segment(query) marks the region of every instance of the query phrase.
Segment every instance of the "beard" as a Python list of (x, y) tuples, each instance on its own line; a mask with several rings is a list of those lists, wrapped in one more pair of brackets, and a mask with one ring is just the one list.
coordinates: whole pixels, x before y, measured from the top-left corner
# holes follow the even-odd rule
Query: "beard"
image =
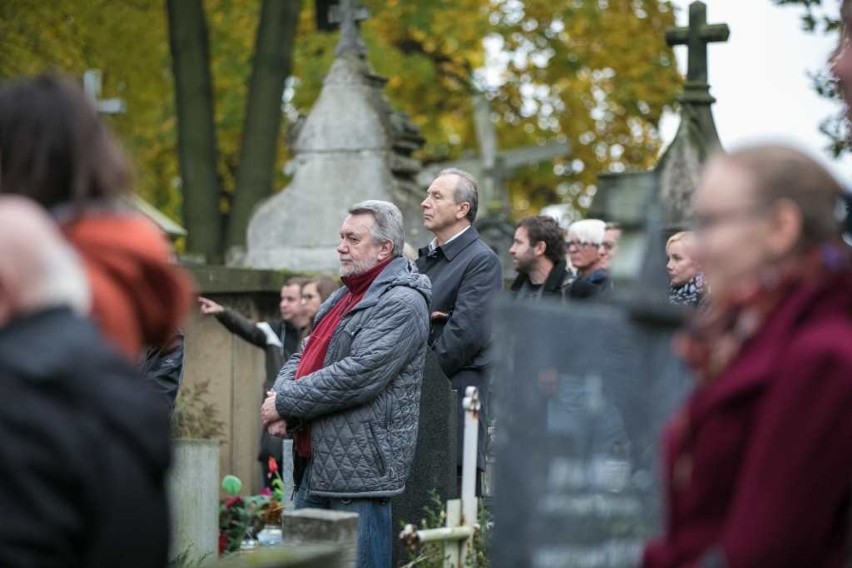
[(535, 266), (535, 257), (530, 257), (520, 256), (515, 258), (515, 266), (516, 270), (520, 273), (528, 274)]
[(356, 261), (349, 259), (349, 263), (346, 265), (341, 264), (339, 272), (342, 277), (354, 276), (365, 273), (375, 267), (378, 263), (378, 259), (367, 259)]

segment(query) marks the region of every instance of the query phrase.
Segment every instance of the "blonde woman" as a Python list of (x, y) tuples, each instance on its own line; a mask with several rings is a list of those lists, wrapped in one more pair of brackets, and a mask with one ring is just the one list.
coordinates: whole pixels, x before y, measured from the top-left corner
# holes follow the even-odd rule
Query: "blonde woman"
[(694, 234), (690, 232), (678, 232), (667, 240), (666, 251), (668, 261), (666, 266), (670, 282), (669, 298), (672, 303), (697, 307), (703, 297), (705, 291), (704, 280), (699, 263), (696, 258), (696, 243)]

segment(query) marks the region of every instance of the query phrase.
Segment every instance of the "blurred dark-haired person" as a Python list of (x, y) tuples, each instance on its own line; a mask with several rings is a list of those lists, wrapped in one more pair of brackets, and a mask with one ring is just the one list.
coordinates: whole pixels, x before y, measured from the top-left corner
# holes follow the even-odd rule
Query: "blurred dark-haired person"
[(164, 235), (151, 221), (134, 211), (123, 198), (130, 192), (131, 178), (129, 165), (121, 149), (97, 114), (96, 109), (77, 82), (55, 75), (43, 75), (0, 83), (0, 193), (25, 195), (47, 209), (82, 259), (92, 292), (92, 318), (107, 338), (135, 363), (145, 347), (161, 347), (172, 341), (192, 302), (192, 287), (190, 277), (172, 262), (171, 248)]
[(839, 243), (840, 225), (837, 208), (841, 187), (823, 167), (799, 151), (781, 146), (764, 145), (743, 149), (711, 160), (702, 173), (695, 196), (696, 251), (714, 300), (680, 336), (676, 345), (698, 377), (698, 387), (665, 429), (663, 472), (667, 518), (664, 534), (645, 549), (644, 566), (651, 568), (691, 566), (771, 567), (837, 567), (847, 565), (849, 552), (852, 457), (852, 283), (848, 248)]
[(573, 275), (568, 268), (565, 258), (565, 248), (563, 232), (557, 221), (547, 216), (533, 216), (522, 219), (517, 225), (509, 252), (518, 274), (510, 289), (513, 295), (520, 299), (538, 299), (544, 297), (563, 298), (569, 288)]
[(144, 568), (167, 565), (169, 519), (165, 485), (170, 443), (168, 407), (149, 382), (140, 380), (132, 363), (103, 340), (95, 326), (87, 319), (90, 297), (86, 275), (76, 256), (43, 208), (22, 196), (0, 196), (0, 427), (0, 511), (0, 565), (7, 568), (116, 566)]
[(670, 302), (676, 304), (697, 307), (704, 297), (705, 291), (704, 278), (696, 257), (696, 243), (694, 233), (685, 231), (676, 233), (669, 238), (666, 244), (667, 264), (666, 266), (670, 282), (669, 295)]

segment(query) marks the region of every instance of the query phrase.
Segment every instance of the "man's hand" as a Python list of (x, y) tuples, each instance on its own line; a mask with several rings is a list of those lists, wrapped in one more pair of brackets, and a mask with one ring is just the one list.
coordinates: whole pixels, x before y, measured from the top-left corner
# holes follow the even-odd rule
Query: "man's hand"
[(287, 425), (285, 420), (281, 419), (277, 421), (270, 424), (267, 428), (267, 432), (271, 435), (279, 437), (286, 437), (287, 433)]
[(224, 312), (224, 307), (217, 303), (207, 298), (199, 296), (198, 300), (202, 314), (207, 315), (212, 315)]
[(276, 396), (274, 391), (271, 390), (267, 392), (267, 397), (262, 404), (261, 409), (261, 420), (264, 428), (268, 428), (270, 424), (283, 420), (276, 409), (275, 402)]
[(431, 314), (431, 321), (436, 322), (444, 321), (449, 319), (449, 314), (445, 312), (436, 311)]

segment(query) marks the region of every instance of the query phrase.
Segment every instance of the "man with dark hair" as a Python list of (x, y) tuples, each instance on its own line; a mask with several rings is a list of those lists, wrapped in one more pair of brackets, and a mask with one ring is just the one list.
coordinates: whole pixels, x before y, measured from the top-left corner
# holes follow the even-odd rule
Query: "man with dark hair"
[[(478, 387), (483, 410), (480, 416), (480, 442), (478, 450), (478, 469), (484, 472), (485, 456), (484, 451), (488, 386), (486, 374), (489, 364), (488, 349), (491, 333), (491, 303), (502, 286), (502, 275), (498, 257), (480, 238), (472, 223), (476, 216), (478, 196), (475, 178), (464, 170), (448, 169), (442, 171), (427, 190), (427, 195), (422, 203), (424, 226), (436, 236), (428, 246), (420, 249), (416, 267), (432, 281), (432, 325), (429, 342), (445, 374), (449, 377), (458, 393), (458, 407), (459, 425), (463, 424), (464, 411), (462, 405), (465, 390), (469, 386)], [(458, 464), (460, 469), (463, 447), (463, 428), (459, 427)]]
[(165, 482), (170, 453), (168, 407), (149, 382), (140, 380), (130, 361), (103, 338), (94, 324), (82, 315), (88, 313), (90, 297), (85, 272), (51, 220), (35, 203), (23, 198), (0, 196), (0, 419), (0, 512), (0, 567), (126, 566), (143, 568), (167, 565), (169, 521)]
[[(295, 277), (286, 281), (280, 291), (279, 308), (281, 319), (273, 322), (253, 322), (234, 310), (205, 297), (198, 298), (202, 315), (212, 315), (227, 329), (244, 340), (264, 350), (265, 356), (266, 377), (263, 393), (267, 393), (272, 387), (280, 369), (290, 356), (298, 350), (303, 333), (310, 322), (303, 317), (303, 307), (301, 299), (302, 286), (309, 281), (305, 278)], [(269, 434), (265, 429), (261, 431), (260, 449), (258, 457), (261, 467), (265, 484), (270, 486), (273, 480), (268, 470), (269, 456), (273, 457), (278, 464), (278, 470), (283, 472), (283, 439)]]
[(303, 477), (298, 481), (296, 506), (358, 512), (357, 568), (391, 568), (393, 533), (390, 498), (403, 492), (414, 455), (417, 438), (421, 385), (427, 348), (430, 283), (403, 255), (403, 216), (393, 203), (371, 200), (353, 206), (342, 225), (338, 250), (343, 286), (323, 304), (306, 347), (288, 360), (275, 382), (274, 390), (261, 406), (261, 420), (271, 434), (281, 435), (291, 430), (297, 455), (305, 462)]
[(532, 216), (522, 219), (517, 225), (512, 246), (509, 250), (513, 264), (518, 272), (518, 276), (510, 287), (512, 292), (518, 299), (538, 299), (542, 297), (550, 297), (563, 298), (570, 288), (570, 283), (573, 276), (567, 265), (565, 258), (565, 244), (562, 230), (557, 221), (549, 216)]

